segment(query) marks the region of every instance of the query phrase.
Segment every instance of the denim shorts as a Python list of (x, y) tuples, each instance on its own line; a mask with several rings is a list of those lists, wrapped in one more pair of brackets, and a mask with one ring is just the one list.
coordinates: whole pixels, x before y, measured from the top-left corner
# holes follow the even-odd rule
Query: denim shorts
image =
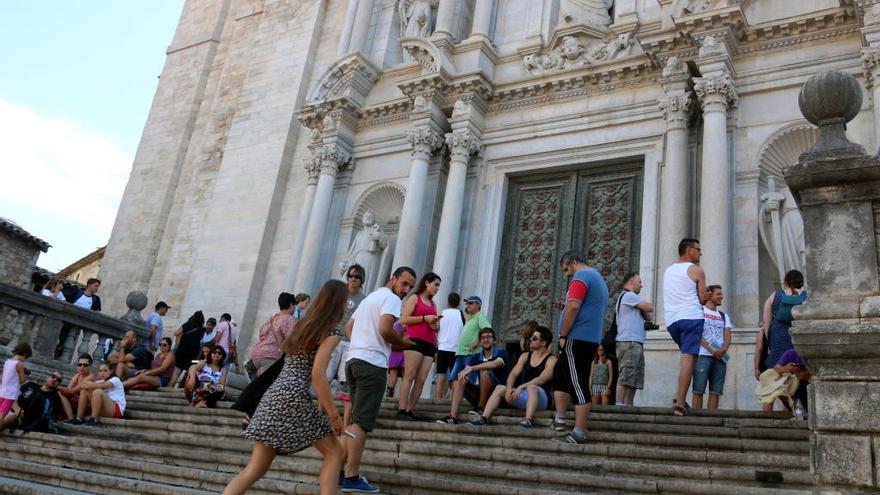
[(466, 355), (462, 356), (456, 356), (454, 361), (452, 365), (447, 374), (447, 380), (450, 382), (457, 380), (458, 375), (467, 365), (471, 357), (470, 355)]
[[(518, 409), (526, 409), (528, 394), (528, 390), (524, 390), (509, 404)], [(545, 390), (538, 386), (538, 410), (546, 410), (548, 405), (548, 397)]]
[(711, 356), (699, 355), (693, 374), (693, 393), (701, 395), (705, 393), (707, 382), (709, 387), (709, 391), (711, 395), (722, 395), (725, 381), (726, 371), (726, 363)]
[(699, 353), (704, 323), (704, 319), (693, 319), (691, 320), (679, 320), (667, 326), (668, 331), (674, 341), (678, 345), (681, 354), (699, 355)]

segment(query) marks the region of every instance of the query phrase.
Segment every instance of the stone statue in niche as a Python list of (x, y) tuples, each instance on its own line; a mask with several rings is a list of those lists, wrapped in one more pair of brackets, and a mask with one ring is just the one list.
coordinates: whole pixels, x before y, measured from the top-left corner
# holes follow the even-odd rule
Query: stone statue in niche
[(805, 246), (803, 218), (788, 187), (784, 187), (777, 191), (775, 179), (771, 176), (768, 180), (768, 192), (761, 196), (762, 206), (759, 215), (759, 232), (762, 242), (778, 270), (781, 284), (785, 273), (794, 269), (803, 271), (805, 263)]
[(363, 215), (362, 220), (363, 228), (355, 237), (344, 260), (339, 266), (341, 276), (345, 274), (349, 266), (356, 264), (363, 266), (366, 274), (366, 283), (373, 284), (383, 263), (383, 252), (388, 247), (389, 239), (380, 225), (376, 223), (374, 214), (367, 210)]
[(606, 27), (610, 25), (612, 21), (609, 11), (613, 4), (613, 0), (561, 0), (560, 7), (560, 19), (562, 24), (588, 24), (601, 27)]
[(400, 29), (401, 37), (411, 37), (426, 38), (432, 34), (432, 8), (436, 6), (434, 0), (400, 0), (398, 6), (398, 10), (400, 21)]

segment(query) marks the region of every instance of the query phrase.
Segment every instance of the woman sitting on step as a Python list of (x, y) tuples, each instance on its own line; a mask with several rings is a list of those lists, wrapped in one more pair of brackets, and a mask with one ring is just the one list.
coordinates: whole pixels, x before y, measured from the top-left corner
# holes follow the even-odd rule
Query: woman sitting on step
[(140, 370), (137, 375), (122, 382), (126, 390), (135, 385), (142, 384), (147, 384), (156, 387), (164, 387), (168, 386), (174, 371), (175, 358), (171, 350), (172, 340), (168, 337), (163, 337), (160, 341), (159, 350), (154, 357), (149, 370)]
[(185, 389), (185, 393), (192, 407), (215, 407), (217, 402), (224, 396), (228, 370), (224, 365), (226, 358), (226, 353), (222, 346), (217, 345), (212, 348), (207, 361), (200, 362), (191, 368)]
[(122, 420), (126, 404), (124, 388), (120, 379), (114, 375), (109, 364), (104, 363), (99, 366), (96, 381), (83, 383), (75, 419), (68, 421), (72, 425), (83, 424), (83, 420), (88, 409), (91, 409), (92, 418), (85, 422), (86, 425), (95, 426), (100, 425), (100, 417), (109, 417)]

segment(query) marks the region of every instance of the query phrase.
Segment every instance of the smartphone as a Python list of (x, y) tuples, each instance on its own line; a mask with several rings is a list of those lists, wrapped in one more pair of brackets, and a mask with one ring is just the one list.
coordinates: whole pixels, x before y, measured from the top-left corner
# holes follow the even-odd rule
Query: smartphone
[(199, 362), (199, 360), (193, 360), (192, 359), (191, 364), (198, 364)]
[(350, 437), (351, 438), (357, 438), (357, 436), (356, 435), (352, 433), (347, 430), (344, 430), (344, 433), (345, 435)]

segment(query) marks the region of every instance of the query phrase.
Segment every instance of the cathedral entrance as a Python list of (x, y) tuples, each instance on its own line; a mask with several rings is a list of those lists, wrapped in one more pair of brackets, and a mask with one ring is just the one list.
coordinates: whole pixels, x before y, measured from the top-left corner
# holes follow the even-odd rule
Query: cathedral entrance
[(521, 323), (534, 320), (555, 330), (559, 313), (553, 306), (554, 301), (563, 300), (568, 281), (559, 268), (560, 255), (575, 247), (584, 251), (589, 263), (602, 273), (612, 293), (616, 292), (626, 272), (637, 270), (639, 265), (639, 233), (642, 196), (642, 163), (631, 163), (535, 176), (514, 177), (510, 182), (505, 218), (495, 310), (493, 322), (501, 338), (508, 343), (518, 341), (517, 329)]

